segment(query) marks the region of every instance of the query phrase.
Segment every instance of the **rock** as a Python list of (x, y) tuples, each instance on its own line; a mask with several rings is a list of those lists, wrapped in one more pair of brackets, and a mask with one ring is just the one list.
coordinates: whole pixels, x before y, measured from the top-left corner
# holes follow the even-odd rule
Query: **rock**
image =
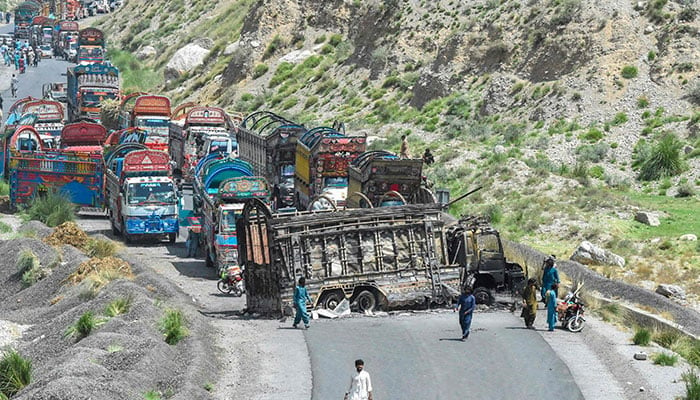
[(637, 360), (647, 360), (648, 356), (646, 352), (642, 351), (641, 351), (634, 354), (634, 359)]
[(638, 282), (638, 285), (643, 288), (651, 291), (655, 290), (656, 284), (655, 282), (648, 280), (642, 280)]
[(155, 47), (148, 45), (149, 46), (145, 46), (137, 51), (135, 55), (139, 60), (143, 60), (154, 56), (157, 54), (157, 50)]
[(675, 285), (667, 284), (660, 284), (655, 291), (656, 293), (664, 296), (670, 298), (674, 298), (682, 300), (685, 300), (686, 296), (684, 289), (679, 286)]
[(650, 212), (639, 211), (635, 216), (635, 220), (641, 223), (651, 226), (659, 226), (660, 222), (657, 214), (649, 213)]
[(204, 59), (209, 52), (207, 49), (197, 44), (190, 43), (177, 51), (166, 65), (165, 74), (166, 81), (176, 79), (184, 73), (192, 70), (203, 63)]
[(225, 49), (224, 48), (223, 55), (230, 55), (234, 53), (235, 51), (239, 49), (240, 45), (240, 41), (236, 41), (236, 42), (229, 44)]
[(685, 146), (684, 146), (683, 150), (686, 155), (692, 152), (693, 152), (694, 148), (693, 146), (687, 145)]
[(287, 54), (280, 58), (280, 62), (287, 62), (291, 63), (296, 64), (300, 63), (314, 54), (311, 50), (296, 50)]
[(609, 251), (601, 248), (587, 241), (583, 241), (570, 257), (571, 260), (584, 264), (592, 264), (609, 265), (621, 267), (625, 267), (625, 262), (624, 258)]
[(680, 236), (679, 240), (684, 241), (697, 241), (698, 239), (696, 235), (694, 234), (685, 234), (681, 236)]
[(507, 153), (506, 152), (506, 148), (502, 145), (496, 145), (494, 148), (493, 152), (498, 155)]
[(198, 38), (193, 41), (192, 44), (198, 45), (198, 46), (203, 48), (209, 50), (214, 46), (214, 41), (211, 39), (204, 37), (202, 38)]
[(250, 45), (252, 48), (256, 48), (260, 47), (261, 43), (260, 42), (256, 40), (252, 40), (250, 43)]
[(640, 387), (639, 390), (640, 392), (644, 392), (645, 390), (645, 388), (644, 387)]
[(642, 1), (638, 1), (635, 6), (634, 9), (637, 11), (641, 11), (645, 9), (646, 7), (646, 3)]
[(655, 29), (653, 25), (649, 25), (644, 29), (644, 32), (645, 34), (649, 34), (653, 33)]

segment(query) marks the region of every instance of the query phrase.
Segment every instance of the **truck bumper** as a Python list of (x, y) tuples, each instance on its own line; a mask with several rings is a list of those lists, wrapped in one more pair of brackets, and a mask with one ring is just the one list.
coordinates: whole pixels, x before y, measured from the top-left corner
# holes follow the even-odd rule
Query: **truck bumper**
[(152, 219), (130, 218), (126, 220), (126, 233), (130, 235), (140, 235), (157, 236), (165, 234), (175, 233), (179, 233), (179, 224), (177, 218)]

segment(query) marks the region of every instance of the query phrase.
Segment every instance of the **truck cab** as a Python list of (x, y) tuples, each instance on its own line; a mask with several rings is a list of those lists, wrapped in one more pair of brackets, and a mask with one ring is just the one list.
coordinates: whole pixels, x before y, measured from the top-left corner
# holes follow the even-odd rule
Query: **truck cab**
[(169, 132), (170, 118), (165, 116), (136, 116), (134, 119), (134, 126), (148, 132), (144, 143), (147, 147), (160, 150), (167, 150)]

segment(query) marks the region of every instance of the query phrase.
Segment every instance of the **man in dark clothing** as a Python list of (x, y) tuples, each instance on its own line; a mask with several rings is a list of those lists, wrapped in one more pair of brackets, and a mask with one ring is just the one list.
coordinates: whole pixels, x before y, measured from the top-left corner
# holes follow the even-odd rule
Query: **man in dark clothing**
[(423, 160), (426, 165), (431, 165), (433, 162), (434, 164), (434, 157), (430, 151), (430, 149), (428, 148), (426, 148), (424, 153), (423, 156)]
[(537, 301), (536, 294), (537, 290), (535, 278), (530, 278), (527, 283), (527, 285), (522, 294), (523, 298), (523, 307), (521, 315), (524, 319), (526, 328), (530, 329), (534, 329), (534, 322), (536, 317), (537, 309)]
[(457, 303), (454, 308), (455, 310), (459, 309), (459, 320), (462, 331), (462, 336), (461, 340), (463, 341), (468, 338), (470, 332), (470, 328), (472, 320), (472, 315), (476, 305), (474, 296), (472, 294), (472, 287), (466, 286), (463, 290), (462, 294), (459, 298)]

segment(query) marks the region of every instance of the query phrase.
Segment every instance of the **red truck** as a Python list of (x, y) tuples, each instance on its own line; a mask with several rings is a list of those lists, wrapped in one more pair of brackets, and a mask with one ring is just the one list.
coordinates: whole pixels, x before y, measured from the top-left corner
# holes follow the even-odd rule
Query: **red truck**
[[(146, 132), (146, 135), (144, 143), (148, 148), (168, 152), (169, 130), (171, 115), (171, 106), (169, 98), (164, 96), (147, 94), (138, 92), (125, 97), (122, 101), (120, 108), (119, 123), (121, 129), (133, 128), (138, 128)], [(132, 108), (129, 107), (131, 100), (135, 100)]]

